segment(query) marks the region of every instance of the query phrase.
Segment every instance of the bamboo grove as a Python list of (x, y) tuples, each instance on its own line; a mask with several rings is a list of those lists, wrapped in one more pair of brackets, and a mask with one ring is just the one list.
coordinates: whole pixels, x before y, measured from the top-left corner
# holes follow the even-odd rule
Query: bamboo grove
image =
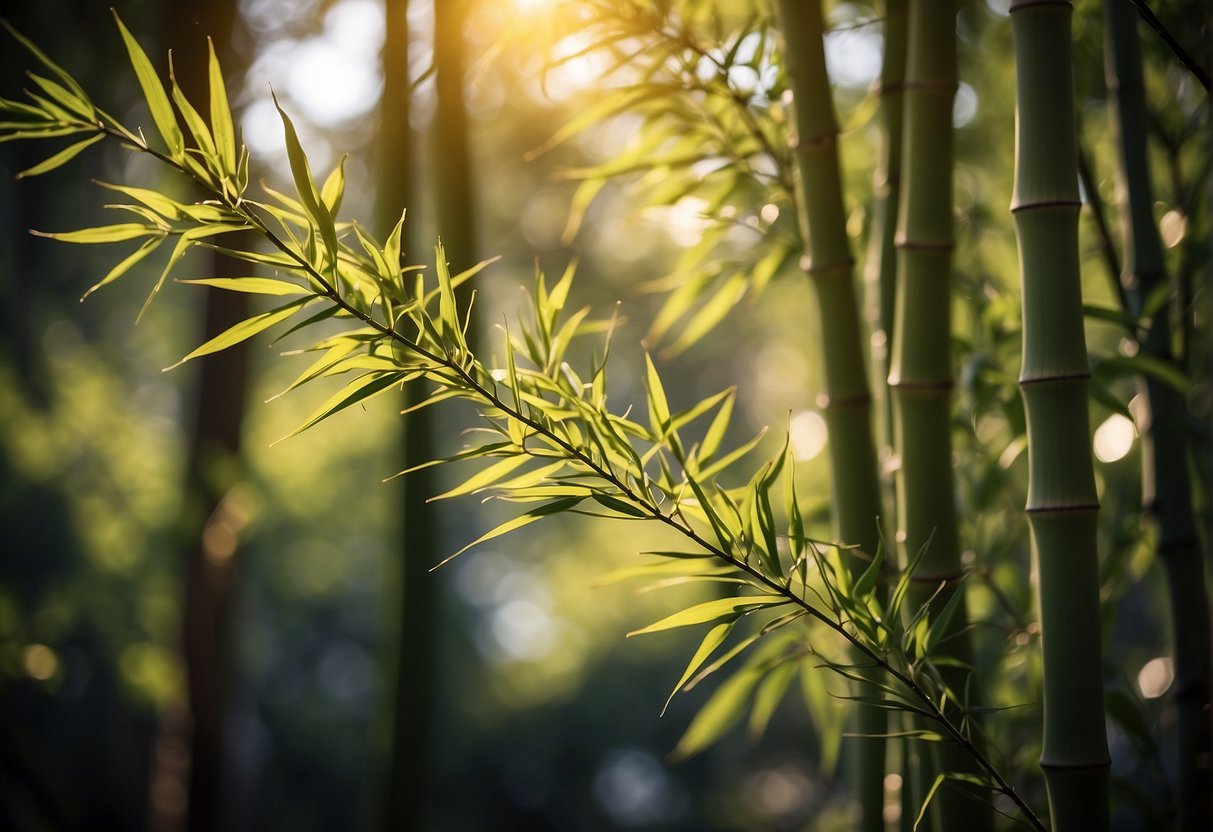
[[(981, 672), (969, 589), (983, 565), (964, 558), (953, 445), (955, 431), (953, 103), (960, 79), (954, 3), (887, 0), (880, 108), (884, 138), (865, 265), (869, 297), (862, 302), (838, 144), (840, 132), (824, 46), (828, 32), (821, 3), (784, 0), (729, 29), (713, 3), (586, 0), (578, 26), (633, 76), (538, 149), (541, 153), (622, 112), (644, 115), (645, 129), (606, 163), (567, 174), (580, 182), (565, 237), (575, 237), (594, 199), (611, 180), (649, 171), (641, 198), (657, 204), (704, 192), (710, 225), (668, 282), (648, 342), (681, 353), (716, 329), (739, 299), (791, 271), (813, 286), (823, 383), (819, 403), (829, 432), (832, 538), (819, 539), (806, 527), (790, 444), (759, 435), (736, 446), (727, 440), (738, 391), (730, 387), (681, 409), (667, 396), (658, 360), (646, 356), (641, 413), (612, 401), (608, 354), (618, 322), (573, 303), (574, 269), (532, 286), (531, 305), (491, 342), (476, 337), (471, 287), (492, 261), (472, 265), (471, 242), (433, 249), (433, 266), (406, 266), (402, 207), (410, 188), (398, 182), (385, 236), (339, 214), (346, 181), (341, 164), (318, 183), (290, 116), (279, 107), (294, 191), (253, 193), (249, 151), (240, 142), (213, 50), (205, 106), (162, 75), (124, 25), (117, 21), (156, 135), (100, 110), (81, 84), (19, 33), (9, 31), (38, 64), (25, 101), (0, 100), (0, 140), (71, 140), (22, 176), (50, 173), (98, 143), (118, 144), (192, 184), (204, 197), (189, 203), (136, 183), (103, 183), (124, 219), (111, 225), (41, 234), (67, 243), (135, 245), (88, 293), (117, 281), (162, 247), (169, 256), (143, 307), (145, 311), (190, 249), (203, 246), (242, 262), (262, 276), (182, 280), (274, 303), (191, 351), (178, 364), (222, 351), (266, 331), (294, 339), (327, 328), (303, 349), (315, 357), (288, 388), (338, 378), (343, 385), (298, 427), (299, 433), (356, 404), (407, 390), (410, 416), (453, 399), (471, 402), (480, 412), (479, 443), (438, 461), (407, 458), (404, 476), (441, 464), (478, 461), (478, 470), (439, 498), (492, 495), (517, 513), (454, 554), (556, 514), (582, 514), (659, 527), (681, 543), (650, 553), (624, 577), (703, 584), (716, 595), (629, 634), (709, 626), (672, 693), (727, 675), (686, 729), (674, 756), (696, 755), (717, 740), (747, 711), (760, 732), (798, 676), (850, 703), (847, 777), (865, 830), (885, 830), (886, 772), (901, 773), (905, 824), (942, 830), (995, 828), (1005, 815), (1033, 829), (1102, 829), (1110, 826), (1097, 495), (1088, 416), (1090, 378), (1078, 249), (1081, 208), (1068, 1), (1018, 0), (1010, 5), (1018, 84), (1013, 212), (1022, 274), (1022, 393), (1029, 471), (1026, 511), (1035, 566), (1042, 667), (1039, 744), (1048, 808), (1004, 739)], [(1121, 137), (1126, 310), (1093, 313), (1127, 322), (1145, 358), (1116, 362), (1122, 372), (1139, 372), (1146, 405), (1144, 475), (1171, 592), (1179, 723), (1177, 812), (1181, 829), (1203, 829), (1209, 818), (1209, 615), (1205, 556), (1193, 506), (1183, 405), (1145, 154), (1131, 126), (1144, 120), (1140, 54), (1130, 4), (1107, 0), (1108, 75)], [(764, 244), (746, 256), (717, 257), (728, 227), (735, 223), (741, 193)], [(745, 91), (735, 81), (738, 66), (765, 80)], [(588, 350), (594, 358), (582, 367), (571, 356)]]

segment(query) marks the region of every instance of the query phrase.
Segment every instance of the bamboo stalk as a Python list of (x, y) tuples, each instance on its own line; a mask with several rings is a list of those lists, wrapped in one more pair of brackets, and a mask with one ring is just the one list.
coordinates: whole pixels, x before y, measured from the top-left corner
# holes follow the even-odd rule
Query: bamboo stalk
[[(839, 540), (858, 545), (863, 553), (874, 556), (880, 544), (881, 499), (871, 424), (871, 404), (850, 245), (847, 235), (837, 144), (839, 133), (824, 58), (824, 30), (820, 0), (779, 0), (779, 10), (790, 86), (794, 97), (795, 151), (798, 171), (797, 194), (801, 232), (807, 248), (802, 264), (815, 289), (824, 354), (824, 387), (819, 400), (828, 430), (835, 532)], [(887, 720), (883, 710), (858, 705), (856, 721), (860, 734), (871, 735), (858, 742), (852, 770), (853, 787), (861, 808), (861, 830), (883, 830), (883, 789), (886, 743), (875, 735), (885, 733)], [(858, 570), (867, 564), (856, 557), (851, 564)]]
[[(382, 788), (383, 809), (380, 827), (387, 830), (424, 828), (427, 819), (432, 739), (430, 734), (434, 696), (435, 576), (429, 574), (430, 565), (438, 559), (436, 519), (425, 500), (436, 491), (432, 469), (423, 468), (393, 484), (401, 491), (401, 512), (398, 583), (395, 603), (388, 604), (395, 614), (394, 655), (388, 664), (394, 683), (390, 720), (391, 727), (386, 776)], [(380, 106), (378, 134), (380, 174), (376, 190), (375, 221), (385, 237), (407, 208), (411, 216), (402, 229), (402, 249), (412, 258), (415, 218), (417, 142), (410, 124), (411, 94), (408, 66), (409, 52), (408, 0), (389, 0), (385, 3), (384, 90)], [(429, 459), (432, 452), (432, 410), (413, 411), (404, 421), (398, 470), (409, 469)], [(406, 386), (407, 405), (413, 405), (421, 391)]]
[[(878, 378), (888, 378), (893, 332), (897, 260), (894, 241), (900, 193), (904, 86), (907, 40), (907, 0), (887, 0), (884, 4), (884, 50), (879, 91), (879, 114), (883, 142), (876, 172), (872, 220), (869, 235), (869, 249), (865, 264), (866, 316), (871, 334), (871, 360)], [(880, 442), (885, 449), (891, 448), (892, 436), (891, 403), (878, 384), (875, 392), (883, 430)]]
[[(1170, 600), (1175, 671), (1174, 696), (1177, 709), (1179, 830), (1213, 829), (1213, 784), (1210, 763), (1213, 741), (1210, 700), (1213, 647), (1210, 642), (1210, 613), (1204, 555), (1196, 529), (1188, 467), (1189, 451), (1182, 394), (1149, 377), (1140, 381), (1144, 414), (1138, 418), (1142, 444), (1142, 502), (1157, 526), (1159, 555), (1166, 573)], [(1142, 127), (1147, 122), (1137, 17), (1128, 4), (1105, 1), (1106, 36), (1105, 71), (1115, 130), (1118, 136), (1122, 189), (1121, 221), (1125, 255), (1123, 280), (1131, 314), (1140, 315), (1148, 297), (1168, 280), (1160, 237), (1152, 212), (1153, 200), (1147, 157), (1146, 134)], [(1142, 344), (1144, 352), (1169, 363), (1174, 362), (1170, 312), (1166, 308), (1154, 315)]]
[(1098, 508), (1091, 457), (1087, 401), (1090, 376), (1084, 338), (1077, 233), (1080, 204), (1077, 184), (1075, 118), (1071, 57), (1071, 4), (1066, 0), (1016, 0), (1011, 7), (1017, 75), (1016, 172), (1012, 208), (1018, 234), (1023, 298), (1023, 357), (1020, 383), (1027, 419), (1029, 462), (1028, 520), (1037, 567), (1044, 670), (1043, 700), (1044, 724), (1041, 764), (1045, 777), (1055, 832), (1108, 829), (1108, 772), (1110, 765), (1104, 722), (1096, 519)]
[[(950, 601), (952, 593), (963, 592), (960, 547), (957, 533), (950, 425), (952, 377), (950, 347), (951, 263), (954, 246), (952, 208), (952, 107), (958, 84), (954, 1), (915, 0), (909, 4), (909, 37), (905, 87), (902, 159), (903, 180), (896, 237), (898, 264), (889, 385), (893, 408), (894, 443), (899, 463), (897, 470), (897, 537), (903, 565), (920, 550), (925, 552), (914, 575), (911, 609), (926, 603), (942, 583), (948, 587), (933, 601), (938, 612)], [(952, 660), (940, 668), (943, 683), (962, 704), (976, 704), (970, 678), (972, 658), (965, 601), (961, 597), (936, 655)], [(992, 827), (992, 815), (985, 803), (949, 784), (933, 800), (937, 828), (974, 830)], [(931, 750), (935, 774), (976, 774), (971, 761), (957, 747), (940, 744)], [(928, 788), (931, 781), (919, 775)]]

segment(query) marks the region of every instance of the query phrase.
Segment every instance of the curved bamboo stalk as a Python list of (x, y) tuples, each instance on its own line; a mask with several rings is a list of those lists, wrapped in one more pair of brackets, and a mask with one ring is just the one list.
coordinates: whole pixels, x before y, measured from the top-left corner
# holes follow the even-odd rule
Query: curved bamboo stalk
[(1087, 403), (1089, 375), (1083, 326), (1077, 236), (1080, 203), (1077, 185), (1075, 118), (1071, 58), (1071, 4), (1066, 0), (1016, 0), (1011, 7), (1017, 74), (1017, 157), (1012, 207), (1018, 235), (1023, 296), (1023, 356), (1020, 384), (1027, 417), (1030, 481), (1026, 507), (1037, 566), (1044, 667), (1044, 731), (1042, 757), (1054, 830), (1106, 830), (1109, 825), (1108, 794), (1109, 759), (1104, 722), (1096, 519), (1098, 508), (1091, 455)]
[[(1177, 711), (1179, 830), (1213, 829), (1213, 784), (1210, 763), (1213, 741), (1210, 700), (1213, 647), (1210, 642), (1210, 613), (1204, 555), (1195, 526), (1188, 465), (1189, 451), (1182, 394), (1149, 377), (1140, 382), (1145, 414), (1139, 420), (1142, 443), (1142, 496), (1146, 510), (1152, 514), (1157, 527), (1159, 555), (1165, 570), (1170, 597), (1175, 674), (1174, 695)], [(1122, 185), (1121, 219), (1125, 256), (1122, 280), (1131, 314), (1140, 315), (1148, 297), (1168, 280), (1160, 237), (1152, 212), (1153, 198), (1147, 159), (1146, 133), (1141, 127), (1147, 122), (1137, 17), (1127, 3), (1105, 1), (1106, 36), (1105, 71), (1115, 130), (1118, 134)], [(1173, 361), (1170, 313), (1166, 308), (1154, 315), (1142, 346), (1146, 353), (1167, 362)]]
[[(960, 548), (957, 532), (950, 424), (952, 377), (950, 347), (951, 263), (954, 246), (952, 208), (952, 108), (958, 84), (954, 3), (947, 0), (916, 0), (909, 4), (909, 35), (905, 87), (902, 169), (905, 173), (898, 213), (896, 286), (893, 345), (889, 373), (897, 467), (897, 537), (903, 565), (921, 550), (925, 552), (914, 575), (910, 609), (926, 604), (942, 583), (948, 587), (934, 601), (936, 614), (947, 606), (953, 594), (963, 593)], [(937, 654), (952, 660), (940, 669), (942, 681), (956, 699), (951, 707), (974, 705), (967, 613), (963, 596), (958, 601)], [(954, 783), (936, 793), (934, 815), (939, 829), (989, 829), (993, 815), (983, 801), (959, 792)], [(939, 745), (930, 755), (937, 775), (975, 773), (971, 762), (949, 745)]]
[[(806, 254), (802, 262), (816, 292), (824, 359), (824, 389), (819, 399), (828, 430), (835, 531), (840, 540), (858, 545), (864, 554), (874, 556), (880, 544), (881, 499), (871, 424), (871, 402), (853, 271), (854, 262), (847, 233), (837, 146), (838, 128), (824, 59), (823, 24), (820, 0), (779, 0), (779, 10), (790, 86), (794, 97), (796, 137), (794, 145), (798, 171), (797, 198)], [(857, 742), (852, 783), (862, 810), (861, 830), (883, 830), (883, 786), (885, 766), (885, 741), (874, 736), (885, 733), (887, 721), (884, 711), (868, 706), (857, 706), (858, 731), (869, 736)], [(860, 570), (867, 564), (855, 557), (854, 567)]]

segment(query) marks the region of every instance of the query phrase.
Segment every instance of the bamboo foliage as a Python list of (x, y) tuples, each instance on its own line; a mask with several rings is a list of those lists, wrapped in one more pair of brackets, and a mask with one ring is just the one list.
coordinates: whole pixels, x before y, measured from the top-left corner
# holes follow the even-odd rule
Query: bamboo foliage
[(1033, 552), (1037, 565), (1044, 668), (1042, 765), (1046, 780), (1054, 830), (1107, 830), (1109, 756), (1104, 723), (1096, 517), (1098, 510), (1088, 432), (1087, 397), (1090, 376), (1084, 339), (1077, 239), (1079, 204), (1069, 2), (1022, 0), (1011, 5), (1017, 76), (1016, 167), (1012, 208), (1018, 232), (1023, 300), (1023, 358), (1020, 382), (1027, 417), (1030, 478), (1027, 506)]
[[(1145, 375), (1139, 383), (1145, 410), (1138, 420), (1142, 438), (1142, 493), (1144, 506), (1153, 514), (1158, 534), (1158, 552), (1166, 573), (1170, 599), (1177, 713), (1179, 829), (1187, 830), (1209, 829), (1213, 822), (1213, 760), (1213, 727), (1209, 703), (1213, 656), (1205, 558), (1196, 529), (1189, 469), (1189, 448), (1183, 394), (1153, 375)], [(1141, 317), (1150, 298), (1168, 281), (1160, 236), (1152, 211), (1154, 203), (1147, 158), (1146, 135), (1142, 127), (1148, 122), (1136, 13), (1125, 3), (1105, 2), (1105, 69), (1115, 131), (1118, 137), (1122, 200), (1121, 222), (1125, 256), (1122, 280), (1130, 314)], [(1172, 365), (1174, 361), (1169, 304), (1152, 314), (1145, 335), (1140, 337), (1144, 354)]]
[[(956, 520), (951, 437), (951, 259), (954, 246), (952, 211), (952, 106), (957, 84), (955, 8), (951, 1), (909, 2), (908, 53), (905, 79), (903, 140), (901, 168), (905, 173), (898, 207), (896, 296), (889, 380), (897, 467), (897, 537), (903, 565), (914, 553), (923, 552), (913, 583), (914, 608), (936, 597), (945, 625), (949, 663), (939, 671), (940, 697), (961, 713), (974, 704), (977, 692), (970, 679), (972, 659)], [(923, 785), (932, 793), (939, 784), (936, 818), (940, 828), (989, 829), (993, 817), (982, 801), (959, 793), (969, 763), (941, 746), (934, 756), (935, 770)]]
[[(306, 350), (317, 357), (290, 387), (337, 378), (346, 383), (303, 422), (296, 434), (351, 406), (411, 385), (427, 390), (418, 407), (429, 407), (457, 397), (480, 408), (484, 441), (439, 462), (487, 462), (441, 498), (483, 493), (516, 507), (518, 513), (453, 555), (557, 513), (585, 513), (662, 527), (682, 541), (679, 550), (657, 552), (637, 573), (659, 583), (674, 579), (722, 585), (727, 596), (677, 611), (634, 634), (713, 624), (679, 684), (679, 689), (730, 664), (739, 669), (693, 720), (677, 751), (689, 755), (712, 741), (743, 712), (750, 692), (762, 703), (777, 700), (790, 668), (818, 665), (860, 684), (858, 699), (876, 709), (915, 713), (926, 727), (913, 735), (922, 741), (954, 744), (973, 760), (984, 785), (1013, 802), (1022, 818), (1036, 829), (1044, 828), (1022, 796), (922, 681), (944, 631), (926, 606), (904, 616), (914, 565), (895, 575), (886, 602), (881, 601), (879, 556), (860, 571), (845, 567), (834, 546), (808, 538), (796, 501), (793, 461), (786, 443), (738, 487), (723, 482), (758, 445), (758, 439), (729, 450), (723, 444), (735, 393), (730, 389), (680, 410), (673, 406), (652, 360), (646, 367), (647, 418), (617, 413), (607, 402), (607, 359), (613, 322), (592, 320), (587, 309), (570, 311), (571, 269), (553, 285), (538, 277), (529, 314), (510, 323), (502, 342), (503, 365), (488, 367), (467, 343), (467, 312), (455, 295), (485, 264), (452, 275), (439, 245), (432, 274), (401, 267), (400, 222), (382, 243), (357, 223), (337, 219), (345, 182), (340, 165), (318, 186), (288, 114), (281, 113), (295, 193), (271, 193), (267, 202), (249, 195), (248, 151), (237, 144), (229, 153), (215, 150), (215, 138), (231, 129), (231, 113), (217, 109), (207, 124), (182, 97), (173, 108), (146, 54), (131, 40), (130, 53), (161, 141), (154, 143), (94, 105), (77, 81), (27, 43), (56, 78), (50, 98), (0, 102), (9, 117), (0, 139), (73, 137), (73, 153), (57, 152), (35, 170), (52, 170), (95, 141), (117, 142), (191, 180), (207, 194), (203, 202), (182, 203), (150, 189), (116, 186), (131, 201), (121, 208), (139, 221), (49, 234), (59, 240), (85, 244), (177, 240), (162, 284), (185, 249), (211, 245), (256, 266), (269, 266), (274, 277), (208, 278), (190, 282), (266, 297), (277, 303), (200, 346), (183, 360), (212, 353), (276, 327), (286, 335), (327, 320), (326, 332)], [(606, 332), (597, 357), (579, 372), (565, 360), (572, 339)], [(253, 231), (270, 249), (227, 248), (227, 234)], [(817, 637), (824, 633), (854, 653), (854, 661), (839, 661)], [(803, 622), (814, 621), (821, 632), (812, 637)], [(122, 277), (122, 264), (102, 282)]]

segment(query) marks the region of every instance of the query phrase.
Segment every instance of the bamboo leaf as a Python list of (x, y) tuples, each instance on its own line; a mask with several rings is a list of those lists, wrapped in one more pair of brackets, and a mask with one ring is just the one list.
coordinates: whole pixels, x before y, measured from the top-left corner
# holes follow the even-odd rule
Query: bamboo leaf
[(310, 294), (307, 289), (299, 285), (278, 279), (255, 277), (232, 277), (220, 278), (213, 278), (178, 280), (183, 284), (208, 286), (238, 292), (263, 295), (282, 296)]
[(138, 223), (122, 223), (113, 225), (88, 228), (65, 232), (30, 232), (37, 236), (50, 238), (63, 242), (82, 244), (95, 244), (121, 242), (151, 236), (162, 238), (163, 234), (158, 228)]
[(53, 61), (31, 41), (17, 30), (5, 18), (0, 18), (0, 23), (9, 33), (15, 39), (49, 69), (70, 89), (79, 97), (87, 100), (87, 96), (73, 76)]
[(195, 358), (221, 351), (243, 341), (296, 314), (303, 306), (315, 298), (308, 296), (291, 302), (275, 309), (254, 316), (239, 323), (195, 349), (179, 361), (164, 370), (168, 371)]
[(155, 237), (145, 241), (141, 246), (113, 267), (103, 278), (87, 290), (80, 298), (82, 302), (93, 293), (102, 287), (116, 280), (156, 249), (164, 239), (163, 237)]
[(629, 637), (710, 622), (738, 613), (746, 613), (757, 609), (790, 603), (788, 599), (779, 595), (766, 595), (716, 599), (701, 603), (668, 616), (650, 625), (628, 633)]
[(104, 139), (104, 134), (98, 134), (89, 138), (73, 144), (35, 165), (16, 174), (16, 178), (23, 178), (45, 174), (60, 167), (73, 159), (90, 146)]
[(326, 179), (320, 191), (321, 200), (329, 211), (332, 216), (336, 216), (339, 211), (344, 192), (345, 184), (344, 165), (348, 157), (343, 155), (341, 159)]
[(278, 440), (274, 444), (297, 435), (354, 404), (368, 400), (390, 389), (405, 377), (406, 373), (381, 373), (371, 372), (359, 377), (348, 384), (328, 399), (302, 424), (290, 433)]
[(792, 681), (797, 676), (798, 666), (794, 661), (785, 660), (766, 675), (758, 685), (753, 698), (753, 705), (747, 728), (747, 732), (752, 742), (761, 739), (774, 712), (786, 693)]
[(498, 482), (504, 477), (531, 460), (530, 456), (520, 455), (507, 457), (480, 471), (472, 476), (456, 487), (429, 499), (430, 502), (469, 494), (490, 486)]
[(232, 120), (229, 102), (221, 67), (216, 55), (213, 40), (208, 37), (208, 69), (210, 92), (210, 120), (216, 148), (225, 172), (235, 175), (238, 164), (234, 126)]
[(113, 10), (113, 15), (125, 44), (133, 67), (154, 121), (172, 156), (178, 159), (184, 154), (184, 140), (163, 85), (155, 69), (142, 48), (123, 23), (117, 12)]
[(595, 501), (607, 508), (630, 517), (641, 519), (646, 519), (650, 516), (639, 508), (621, 499), (607, 494), (595, 493), (592, 496)]
[(646, 385), (650, 423), (654, 437), (660, 437), (664, 435), (670, 424), (670, 411), (662, 383), (650, 356), (646, 352)]
[(567, 511), (585, 499), (581, 497), (568, 497), (555, 500), (542, 506), (538, 507), (502, 524), (468, 544), (433, 567), (429, 571), (434, 571), (473, 547), (479, 544), (510, 532), (550, 515)]
[(721, 684), (696, 715), (670, 756), (676, 760), (684, 760), (712, 745), (740, 719), (751, 694), (761, 677), (761, 671), (751, 667), (738, 672)]
[(293, 122), (282, 108), (274, 94), (273, 100), (283, 124), (288, 158), (297, 193), (303, 206), (320, 233), (330, 257), (335, 262), (337, 247), (337, 241), (334, 220), (317, 193), (307, 157), (303, 149)]
[(673, 698), (706, 660), (725, 640), (735, 625), (738, 617), (735, 617), (721, 622), (710, 629), (703, 639), (662, 707), (661, 713), (663, 717)]

